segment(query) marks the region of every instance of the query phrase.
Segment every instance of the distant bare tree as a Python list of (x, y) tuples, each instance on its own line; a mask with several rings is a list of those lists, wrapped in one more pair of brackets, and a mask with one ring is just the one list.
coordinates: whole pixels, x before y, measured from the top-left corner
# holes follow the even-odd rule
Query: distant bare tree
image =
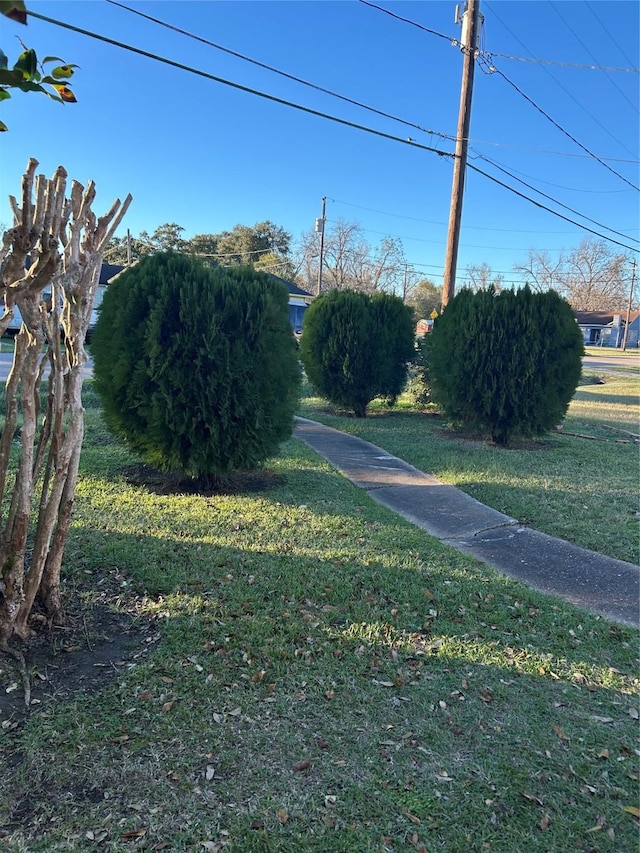
[(520, 273), (532, 289), (540, 291), (554, 289), (570, 303), (576, 311), (609, 311), (623, 308), (627, 304), (629, 287), (628, 257), (612, 250), (606, 241), (586, 238), (568, 254), (560, 253), (555, 261), (547, 252), (529, 251), (527, 262), (515, 266), (515, 270)]
[(585, 240), (567, 256), (563, 279), (564, 295), (575, 310), (590, 311), (619, 309), (625, 306), (628, 298), (628, 284), (626, 278), (626, 269), (627, 259), (624, 255), (613, 252), (605, 241)]
[[(323, 252), (322, 290), (341, 289), (353, 289), (371, 293), (378, 291), (402, 293), (406, 263), (401, 241), (396, 238), (384, 237), (377, 246), (371, 246), (364, 237), (362, 227), (357, 223), (338, 220), (325, 233)], [(302, 235), (298, 248), (297, 259), (298, 278), (302, 286), (315, 293), (317, 285), (320, 250), (320, 235), (314, 232), (308, 232)]]
[(478, 264), (472, 264), (467, 267), (467, 281), (466, 286), (475, 291), (489, 289), (492, 285), (498, 293), (502, 288), (502, 284), (504, 279), (503, 275), (494, 275), (489, 265), (485, 262)]
[(525, 283), (535, 292), (542, 292), (552, 289), (560, 291), (562, 287), (562, 271), (564, 263), (564, 258), (561, 252), (556, 261), (552, 260), (548, 252), (529, 249), (527, 261), (514, 266), (515, 271), (522, 275)]

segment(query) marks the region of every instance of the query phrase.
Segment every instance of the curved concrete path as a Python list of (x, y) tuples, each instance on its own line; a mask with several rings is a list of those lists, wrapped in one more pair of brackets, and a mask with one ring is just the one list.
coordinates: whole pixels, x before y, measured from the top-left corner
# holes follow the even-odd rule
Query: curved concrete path
[(486, 506), (452, 486), (445, 484), (370, 443), (310, 420), (296, 417), (295, 435), (378, 502), (445, 543), (543, 592), (555, 594), (573, 604), (620, 623), (640, 628), (640, 566), (603, 556), (523, 526), (516, 520)]

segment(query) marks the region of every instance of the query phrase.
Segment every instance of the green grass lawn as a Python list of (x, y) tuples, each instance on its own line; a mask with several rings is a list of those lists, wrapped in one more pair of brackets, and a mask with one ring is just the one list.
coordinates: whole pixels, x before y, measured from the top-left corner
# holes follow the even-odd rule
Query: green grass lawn
[[(36, 704), (23, 724), (14, 712), (0, 716), (0, 845), (15, 852), (160, 850), (301, 853), (460, 851), (633, 853), (638, 846), (638, 634), (533, 591), (448, 548), (381, 507), (294, 439), (269, 466), (278, 479), (269, 491), (211, 495), (169, 493), (132, 483), (126, 472), (134, 461), (106, 432), (89, 385), (86, 396), (87, 434), (65, 571), (67, 596), (84, 602), (74, 630), (54, 632), (54, 656), (31, 676), (51, 679), (70, 655), (90, 654), (102, 641), (92, 630), (92, 614), (105, 608), (138, 630), (143, 641), (112, 667), (105, 687)], [(564, 447), (576, 447), (574, 466), (592, 444), (554, 435), (552, 448), (513, 454), (517, 459), (559, 456)], [(374, 428), (397, 421), (380, 442), (394, 453), (409, 413), (371, 418)], [(448, 438), (471, 463), (490, 450)], [(7, 660), (0, 660), (2, 692), (16, 682)], [(479, 461), (468, 466), (468, 480), (484, 480)]]
[(301, 414), (370, 441), (428, 473), (458, 487), (480, 501), (536, 529), (606, 555), (635, 563), (639, 562), (640, 505), (638, 500), (639, 466), (638, 446), (632, 436), (640, 434), (640, 381), (634, 377), (607, 376), (602, 384), (585, 384), (578, 388), (561, 431), (510, 449), (499, 449), (489, 442), (448, 429), (442, 418), (433, 413), (416, 411), (405, 396), (395, 410), (374, 401), (368, 418), (356, 419), (336, 412), (327, 402), (310, 394), (303, 399)]

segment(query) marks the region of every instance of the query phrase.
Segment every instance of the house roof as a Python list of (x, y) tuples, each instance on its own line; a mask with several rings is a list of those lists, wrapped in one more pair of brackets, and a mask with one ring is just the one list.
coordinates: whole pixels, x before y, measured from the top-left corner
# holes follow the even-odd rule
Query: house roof
[[(626, 309), (615, 311), (591, 311), (593, 312), (578, 311), (574, 312), (579, 326), (606, 326), (612, 324), (614, 316), (621, 316), (623, 321), (626, 322)], [(636, 318), (640, 316), (640, 312), (636, 311), (631, 311), (629, 317), (630, 323), (634, 322)]]
[(117, 264), (102, 263), (99, 279), (99, 285), (107, 285), (110, 279), (125, 268), (123, 265)]
[(291, 296), (292, 295), (295, 295), (312, 298), (312, 294), (304, 290), (293, 283), (289, 281), (279, 277), (272, 274), (269, 274), (271, 278), (286, 285)]

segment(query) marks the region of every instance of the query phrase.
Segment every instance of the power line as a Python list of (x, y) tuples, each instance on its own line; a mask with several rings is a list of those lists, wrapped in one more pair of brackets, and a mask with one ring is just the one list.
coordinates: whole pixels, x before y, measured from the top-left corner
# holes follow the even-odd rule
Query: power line
[[(172, 67), (230, 87), (303, 112), (392, 141), (399, 142), (420, 150), (428, 151), (442, 157), (452, 158), (454, 155), (417, 142), (411, 138), (402, 138), (353, 122), (302, 105), (240, 84), (161, 56), (76, 26), (68, 23), (59, 21), (42, 14), (30, 11), (32, 17), (145, 57)], [(548, 212), (585, 230), (631, 251), (636, 250), (570, 219), (522, 193), (514, 188), (490, 175), (477, 167), (467, 164), (473, 170), (521, 198)]]
[(470, 163), (466, 163), (468, 168), (484, 176), (493, 182), (509, 190), (513, 193), (529, 201), (533, 204), (541, 209), (551, 212), (558, 217), (573, 224), (577, 225), (584, 230), (628, 250), (632, 252), (638, 252), (638, 249), (629, 246), (593, 230), (555, 211), (523, 194), (478, 167)]
[[(451, 141), (455, 141), (456, 137), (442, 132), (431, 130), (411, 121), (401, 118), (321, 86), (288, 73), (234, 50), (223, 46), (162, 20), (132, 8), (115, 0), (107, 0), (107, 2), (175, 32), (186, 36), (228, 54), (270, 71), (283, 77), (371, 112), (427, 134)], [(359, 1), (382, 11), (386, 11), (392, 16), (407, 20), (364, 0)], [(562, 152), (543, 151), (546, 153), (558, 156), (588, 156), (586, 155), (573, 155)], [(499, 145), (502, 143), (493, 143), (477, 141), (477, 144), (486, 144)], [(435, 32), (416, 24), (414, 25), (429, 32)], [(523, 149), (538, 151), (539, 149)], [(613, 159), (602, 157), (606, 160)], [(517, 148), (521, 146), (510, 146)]]
[[(285, 72), (233, 50), (225, 47), (167, 22), (132, 8), (116, 0), (106, 0), (112, 5), (125, 10), (177, 33), (181, 34), (274, 73), (314, 89), (385, 117), (430, 134), (435, 134), (434, 132), (362, 103), (305, 80), (289, 73)], [(558, 201), (550, 196), (544, 196), (572, 212), (582, 216), (579, 212)], [(584, 218), (614, 233), (620, 233), (584, 216)], [(383, 8), (362, 0), (365, 5), (372, 5), (379, 10)], [(436, 135), (445, 138), (454, 139), (442, 133)], [(521, 181), (531, 189), (537, 192), (536, 188)], [(495, 165), (500, 168), (495, 162), (482, 157)], [(395, 17), (395, 13), (389, 13)]]
[[(597, 62), (597, 60), (587, 45), (583, 42), (581, 38), (562, 14), (556, 4), (551, 0), (550, 4), (553, 9), (583, 48), (594, 61)], [(633, 109), (638, 113), (638, 107), (634, 104), (620, 88), (605, 70), (605, 75), (614, 87)]]
[(595, 154), (578, 140), (568, 131), (554, 119), (541, 107), (502, 72), (492, 64), (488, 69), (486, 73), (495, 73), (500, 76), (510, 85), (531, 105), (539, 112), (559, 130), (585, 152), (628, 185), (634, 189), (640, 191), (640, 188), (634, 184), (610, 166), (601, 158)]
[(419, 143), (410, 137), (403, 138), (356, 123), (261, 91), (220, 77), (201, 70), (116, 40), (30, 10), (29, 15), (35, 18), (103, 42), (201, 77), (291, 108), (389, 140), (402, 143), (418, 149), (431, 152), (443, 157), (453, 158), (453, 154)]
[(400, 21), (411, 25), (423, 31), (441, 38), (447, 40), (450, 44), (459, 45), (459, 41), (455, 38), (431, 29), (412, 20), (399, 15), (393, 12), (367, 0), (359, 0), (361, 4), (368, 6), (384, 13)]
[[(402, 240), (439, 245), (444, 245), (447, 241), (400, 235), (379, 231), (361, 226), (361, 230), (369, 233), (391, 238)], [(464, 248), (468, 248), (493, 251), (517, 252), (525, 252), (529, 250), (525, 248), (509, 246), (493, 246), (470, 244), (465, 241)], [(595, 231), (590, 232), (618, 245), (624, 245)], [(475, 170), (485, 175), (497, 183), (501, 183), (500, 181), (487, 173), (483, 172), (476, 167)], [(633, 252), (638, 252), (637, 248), (625, 246), (623, 247)], [(326, 220), (337, 225), (338, 220), (328, 219)], [(544, 206), (532, 200), (533, 203), (544, 208)], [(591, 230), (584, 226), (580, 226), (586, 230)], [(499, 232), (502, 229), (494, 229)], [(567, 218), (567, 221), (573, 221)], [(561, 214), (555, 214), (561, 216)]]
[[(329, 199), (334, 203), (356, 208), (387, 216), (421, 223), (445, 226), (446, 222), (431, 220), (399, 214), (372, 208), (333, 198)], [(482, 230), (503, 233), (549, 234), (558, 234), (562, 233), (571, 234), (576, 233), (575, 229), (566, 232), (550, 231), (544, 231), (528, 229), (521, 229), (499, 228), (488, 226), (463, 225), (463, 230)], [(478, 154), (479, 159), (485, 159), (493, 164), (493, 161)], [(603, 226), (608, 230), (613, 230), (605, 226)]]
[[(588, 0), (586, 0), (586, 6), (598, 22), (600, 26), (607, 34), (611, 40), (618, 48), (621, 54), (630, 65), (633, 65), (633, 60), (631, 60), (607, 28), (604, 23), (596, 13)], [(620, 70), (618, 69), (613, 69), (609, 68), (606, 70)]]
[(541, 65), (549, 65), (584, 70), (596, 70), (606, 72), (640, 73), (640, 69), (633, 67), (626, 68), (618, 67), (572, 63), (561, 61), (540, 59), (533, 56), (529, 57), (521, 57), (513, 55), (495, 52), (491, 51), (491, 56), (499, 58), (527, 63), (533, 63)]
[[(538, 177), (531, 176), (516, 169), (512, 170), (517, 174), (543, 184), (571, 192), (577, 192), (595, 194), (615, 194), (632, 192), (632, 189), (598, 190), (585, 188), (569, 187), (544, 180)], [(476, 156), (482, 159), (488, 159), (474, 149)], [(550, 232), (542, 232), (545, 233), (552, 233)], [(491, 160), (490, 162), (495, 162)]]
[[(524, 62), (534, 62), (542, 65), (546, 64), (586, 70), (594, 70), (616, 72), (640, 73), (640, 69), (634, 67), (628, 68), (581, 64), (562, 61), (541, 59), (536, 57), (527, 58), (492, 52), (491, 56)], [(408, 24), (426, 32), (447, 40), (454, 46), (460, 46), (459, 40), (455, 38), (426, 27), (410, 19), (406, 18), (367, 0), (358, 0), (363, 4), (380, 11), (400, 21)], [(634, 63), (625, 54), (625, 58), (632, 67)], [(480, 54), (485, 52), (480, 50)]]
[[(606, 133), (618, 144), (628, 152), (632, 154), (636, 153), (632, 151), (613, 134), (610, 129), (606, 126), (589, 111), (546, 67), (541, 68), (554, 82), (558, 86)], [(514, 33), (496, 12), (492, 10), (492, 12), (505, 29), (517, 40), (526, 51), (532, 55), (531, 52), (518, 36)], [(492, 8), (487, 4), (488, 8)]]
[(383, 117), (433, 136), (437, 136), (443, 139), (454, 140), (453, 136), (425, 128), (420, 125), (398, 117), (353, 99), (274, 67), (234, 50), (223, 46), (162, 20), (137, 10), (115, 0), (106, 0), (112, 5), (116, 6), (175, 32), (188, 37), (247, 62), (322, 93), (329, 95)]
[(518, 177), (510, 171), (489, 158), (482, 155), (477, 155), (482, 159), (488, 162), (500, 171), (517, 181), (523, 185), (564, 208), (590, 222), (615, 234), (629, 240), (640, 243), (640, 241), (621, 232), (611, 228), (597, 221), (562, 203)]

